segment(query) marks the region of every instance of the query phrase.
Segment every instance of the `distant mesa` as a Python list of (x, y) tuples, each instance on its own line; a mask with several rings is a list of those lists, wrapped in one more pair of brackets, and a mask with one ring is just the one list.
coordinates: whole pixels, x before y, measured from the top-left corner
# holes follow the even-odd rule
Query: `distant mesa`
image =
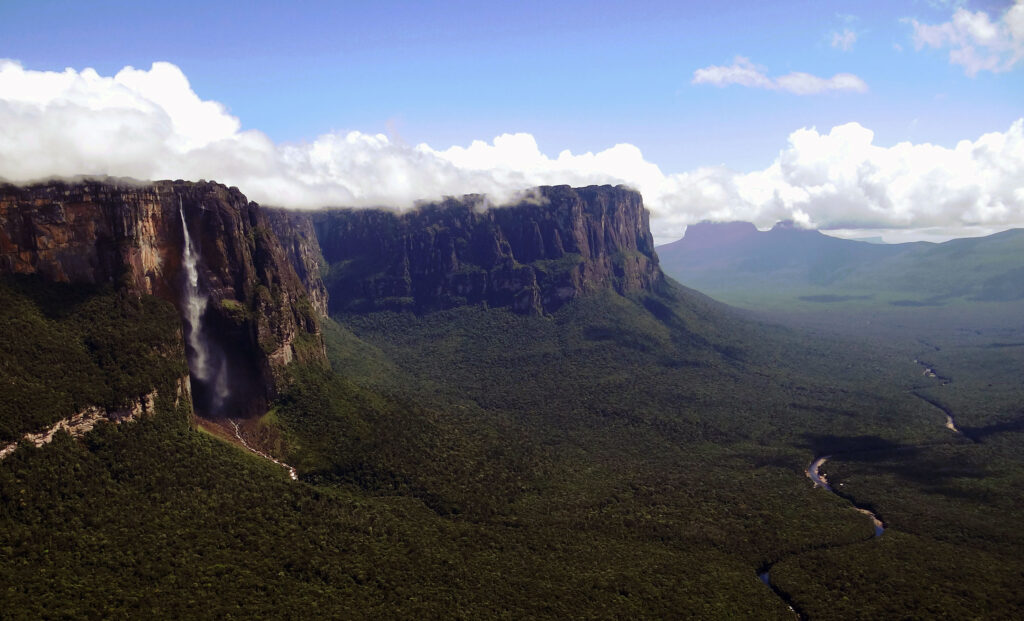
[(726, 222), (722, 223), (705, 221), (688, 226), (684, 235), (690, 249), (700, 249), (713, 247), (725, 244), (732, 244), (753, 238), (759, 231), (752, 223), (739, 221)]
[(838, 303), (856, 300), (868, 300), (874, 297), (871, 295), (831, 295), (826, 294), (822, 295), (815, 295), (799, 296), (799, 299), (803, 301), (818, 303)]

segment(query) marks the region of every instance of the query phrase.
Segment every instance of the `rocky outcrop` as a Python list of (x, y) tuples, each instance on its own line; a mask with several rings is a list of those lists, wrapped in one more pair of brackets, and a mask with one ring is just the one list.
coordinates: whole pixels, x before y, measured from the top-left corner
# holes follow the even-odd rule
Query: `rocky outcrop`
[[(151, 415), (155, 412), (156, 402), (159, 395), (158, 391), (154, 390), (117, 409), (107, 409), (91, 406), (60, 420), (41, 432), (24, 434), (19, 441), (0, 447), (0, 461), (13, 453), (23, 441), (38, 447), (50, 443), (58, 432), (64, 431), (73, 437), (81, 437), (90, 431), (99, 423), (105, 421), (116, 424), (136, 420), (144, 416)], [(175, 383), (176, 393), (174, 399), (175, 406), (181, 398), (190, 398), (188, 390), (188, 377), (182, 377)]]
[(293, 359), (324, 360), (325, 356), (314, 305), (262, 209), (247, 200), (239, 190), (211, 182), (160, 181), (144, 184), (122, 179), (87, 179), (70, 182), (52, 182), (23, 187), (0, 184), (0, 273), (37, 274), (50, 280), (79, 283), (108, 283), (165, 298), (182, 309), (184, 285), (182, 261), (184, 238), (182, 213), (198, 251), (200, 287), (210, 300), (202, 320), (214, 354), (223, 358), (233, 398), (224, 402), (225, 412), (211, 412), (203, 397), (209, 388), (192, 381), (197, 412), (209, 416), (247, 416), (262, 412), (281, 384), (284, 369)]
[(531, 198), (514, 205), (485, 209), (482, 196), (469, 196), (433, 204), (402, 214), (380, 210), (334, 210), (310, 215), (323, 255), (329, 266), (325, 279), (333, 312), (387, 309), (407, 309), (422, 312), (466, 304), (485, 303), (529, 314), (552, 312), (584, 292), (610, 287), (623, 294), (649, 289), (661, 276), (649, 226), (649, 217), (639, 193), (624, 187), (598, 186), (579, 188), (558, 186), (538, 188)]

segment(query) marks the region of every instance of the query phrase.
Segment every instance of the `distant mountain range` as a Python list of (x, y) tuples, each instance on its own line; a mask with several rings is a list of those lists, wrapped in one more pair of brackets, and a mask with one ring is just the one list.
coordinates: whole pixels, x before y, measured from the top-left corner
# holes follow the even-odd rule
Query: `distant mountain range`
[(682, 239), (656, 248), (664, 271), (681, 282), (732, 304), (749, 305), (764, 299), (817, 303), (864, 301), (899, 306), (935, 306), (958, 300), (990, 302), (1024, 300), (1024, 229), (1015, 229), (980, 238), (964, 238), (941, 243), (919, 242), (889, 245), (835, 238), (814, 230), (801, 229), (790, 222), (782, 222), (765, 232), (746, 222), (706, 223), (691, 225)]

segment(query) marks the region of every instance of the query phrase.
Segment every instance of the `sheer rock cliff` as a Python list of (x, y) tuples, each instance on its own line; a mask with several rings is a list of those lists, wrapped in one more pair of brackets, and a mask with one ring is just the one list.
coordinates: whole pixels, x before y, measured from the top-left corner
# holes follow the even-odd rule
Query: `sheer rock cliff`
[(267, 402), (275, 397), (283, 379), (284, 369), (293, 359), (325, 360), (325, 354), (315, 309), (326, 302), (309, 295), (263, 210), (236, 189), (211, 182), (160, 181), (146, 184), (123, 179), (104, 178), (46, 182), (27, 186), (0, 185), (0, 274), (36, 274), (48, 280), (122, 287), (167, 299), (182, 309), (184, 292), (182, 214), (200, 254), (200, 288), (210, 297), (203, 320), (206, 336), (227, 363), (233, 395), (222, 412), (203, 411), (203, 387), (192, 386), (198, 412), (212, 416), (249, 416), (264, 412)]
[(426, 205), (405, 213), (380, 210), (331, 210), (310, 215), (327, 268), (325, 279), (332, 312), (387, 309), (426, 312), (465, 304), (484, 303), (526, 314), (551, 313), (580, 294), (609, 286), (622, 294), (649, 289), (662, 277), (649, 226), (649, 217), (639, 193), (621, 186), (593, 186), (582, 188), (547, 185), (516, 204), (487, 209), (483, 196), (472, 196)]

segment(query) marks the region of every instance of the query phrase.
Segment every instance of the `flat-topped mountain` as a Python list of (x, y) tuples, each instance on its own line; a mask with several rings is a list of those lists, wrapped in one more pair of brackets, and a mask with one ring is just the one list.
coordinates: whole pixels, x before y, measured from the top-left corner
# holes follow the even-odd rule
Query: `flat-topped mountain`
[(661, 277), (646, 210), (639, 193), (623, 187), (593, 186), (583, 188), (539, 187), (531, 198), (514, 205), (482, 209), (482, 196), (446, 200), (402, 214), (380, 210), (333, 210), (308, 216), (291, 215), (292, 223), (307, 216), (312, 221), (323, 256), (329, 266), (325, 276), (332, 312), (347, 310), (409, 309), (421, 312), (469, 304), (485, 303), (529, 314), (552, 312), (582, 293), (608, 287), (624, 293), (650, 289)]
[[(704, 221), (699, 223), (688, 226), (686, 232), (686, 250), (693, 251), (712, 251), (716, 249), (746, 242), (756, 237), (759, 231), (752, 223), (739, 221), (719, 223)], [(664, 245), (663, 248), (674, 251), (681, 246), (682, 240)]]
[(683, 239), (658, 247), (666, 271), (681, 281), (699, 289), (705, 284), (739, 283), (747, 279), (783, 280), (793, 283), (822, 285), (835, 281), (863, 264), (898, 254), (907, 245), (878, 245), (827, 236), (816, 230), (802, 229), (790, 222), (780, 222), (767, 231), (760, 231), (748, 222), (733, 222), (721, 223), (703, 222), (689, 226)]
[[(47, 281), (113, 286), (170, 300), (183, 315), (197, 411), (206, 416), (250, 416), (262, 411), (278, 392), (285, 368), (294, 358), (324, 359), (317, 316), (339, 311), (406, 310), (425, 312), (470, 304), (508, 307), (522, 314), (550, 313), (582, 294), (607, 288), (623, 294), (650, 290), (662, 277), (641, 195), (623, 187), (542, 187), (517, 204), (485, 209), (483, 196), (469, 196), (427, 205), (406, 213), (378, 210), (332, 210), (311, 214), (262, 209), (236, 189), (210, 182), (161, 181), (150, 183), (106, 178), (0, 187), (0, 274), (35, 274)], [(229, 400), (215, 386), (231, 386)], [(197, 373), (196, 362), (210, 370)]]

